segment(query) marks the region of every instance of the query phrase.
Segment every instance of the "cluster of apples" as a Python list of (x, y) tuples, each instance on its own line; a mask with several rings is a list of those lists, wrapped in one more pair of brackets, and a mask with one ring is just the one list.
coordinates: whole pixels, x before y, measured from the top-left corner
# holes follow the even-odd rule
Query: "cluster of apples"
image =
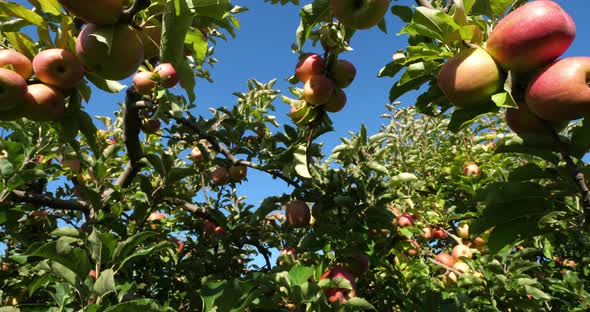
[[(243, 165), (232, 165), (228, 167), (222, 166), (218, 166), (210, 173), (211, 179), (214, 185), (220, 186), (228, 184), (231, 181), (235, 183), (240, 182), (246, 178), (247, 174), (247, 166)], [(195, 163), (199, 163), (205, 161), (205, 155), (198, 146), (192, 148), (189, 156)], [(208, 154), (214, 153), (210, 146), (207, 142), (203, 142)]]
[(590, 72), (590, 57), (569, 57), (554, 61), (567, 50), (575, 38), (576, 28), (572, 19), (565, 10), (556, 3), (548, 0), (539, 0), (525, 4), (505, 16), (492, 31), (484, 49), (477, 47), (464, 50), (452, 58), (441, 68), (438, 78), (438, 85), (449, 100), (459, 108), (473, 108), (488, 102), (491, 96), (502, 89), (504, 73), (509, 70), (512, 74), (513, 86), (522, 86), (522, 96), (514, 88), (512, 92), (519, 108), (511, 108), (506, 111), (506, 121), (513, 131), (519, 134), (530, 133), (541, 133), (545, 130), (541, 119), (551, 122), (557, 129), (564, 127), (568, 121), (583, 117), (590, 112), (590, 94), (587, 83), (587, 77)]
[(35, 55), (32, 61), (24, 55), (13, 49), (6, 49), (0, 50), (0, 120), (14, 120), (24, 117), (36, 121), (47, 121), (60, 119), (65, 110), (65, 97), (62, 91), (76, 87), (83, 80), (85, 72), (84, 66), (74, 54), (64, 49), (53, 48), (42, 51)]
[(292, 106), (290, 115), (293, 120), (297, 122), (304, 118), (307, 105), (314, 107), (321, 106), (328, 112), (337, 112), (341, 110), (346, 103), (346, 95), (342, 89), (348, 87), (352, 82), (356, 75), (356, 69), (353, 64), (345, 60), (337, 60), (326, 69), (326, 64), (321, 56), (315, 53), (311, 53), (303, 56), (295, 67), (295, 77), (300, 81), (304, 83), (303, 96), (305, 100), (305, 104), (299, 107)]

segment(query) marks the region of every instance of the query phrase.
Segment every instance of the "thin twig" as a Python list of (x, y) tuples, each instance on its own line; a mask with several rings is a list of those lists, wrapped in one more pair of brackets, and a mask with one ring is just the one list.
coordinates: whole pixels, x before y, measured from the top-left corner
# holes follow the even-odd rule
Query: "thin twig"
[(428, 257), (427, 259), (431, 262), (444, 268), (449, 271), (453, 272), (460, 275), (460, 274), (464, 274), (462, 272), (458, 271), (458, 270), (451, 267), (445, 265), (439, 262), (432, 258)]

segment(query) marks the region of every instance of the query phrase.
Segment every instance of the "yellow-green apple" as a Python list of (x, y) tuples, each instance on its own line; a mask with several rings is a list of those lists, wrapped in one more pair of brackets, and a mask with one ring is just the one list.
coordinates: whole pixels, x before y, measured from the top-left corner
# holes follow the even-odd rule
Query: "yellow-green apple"
[(25, 102), (27, 95), (27, 82), (17, 73), (8, 69), (0, 68), (0, 114), (5, 114), (6, 111), (17, 109)]
[(295, 68), (295, 75), (298, 80), (305, 83), (314, 75), (323, 75), (325, 68), (325, 64), (321, 56), (315, 53), (311, 53), (303, 56), (298, 63)]
[(28, 85), (26, 97), (24, 103), (24, 115), (29, 119), (36, 121), (48, 121), (60, 119), (65, 110), (65, 99), (63, 94), (56, 88), (43, 84)]
[(445, 273), (444, 277), (444, 281), (447, 283), (456, 283), (458, 281), (458, 277), (457, 276), (454, 272), (450, 271), (449, 271)]
[(569, 57), (557, 61), (549, 65), (543, 69), (531, 79), (526, 91), (525, 101), (531, 111), (538, 116), (543, 119), (551, 121), (562, 121), (578, 119), (583, 117), (590, 113), (590, 88), (588, 85), (588, 77), (590, 77), (590, 57)]
[(151, 79), (153, 73), (145, 71), (143, 72), (139, 72), (135, 74), (132, 80), (132, 83), (139, 94), (146, 95), (151, 94), (152, 91), (156, 85), (155, 81)]
[(17, 51), (13, 49), (2, 49), (0, 52), (0, 68), (3, 68), (12, 70), (19, 74), (24, 80), (28, 80), (32, 76), (33, 72), (32, 62), (24, 55)]
[(330, 0), (333, 15), (343, 24), (354, 29), (368, 29), (378, 24), (384, 17), (389, 7), (390, 0)]
[(469, 163), (465, 165), (463, 169), (463, 172), (465, 176), (476, 176), (476, 177), (480, 175), (481, 171), (480, 172), (480, 167), (475, 163)]
[(229, 169), (229, 174), (232, 181), (237, 182), (241, 181), (242, 180), (246, 177), (247, 173), (247, 167), (244, 165), (232, 165)]
[(124, 0), (102, 0), (98, 1), (94, 0), (57, 0), (66, 9), (75, 16), (89, 23), (100, 25), (114, 24), (118, 21), (123, 10)]
[(405, 213), (399, 217), (398, 218), (397, 222), (398, 226), (403, 227), (413, 226), (414, 222), (412, 217), (410, 214), (406, 213)]
[(328, 76), (338, 88), (345, 88), (349, 86), (355, 78), (356, 74), (356, 69), (354, 65), (348, 61), (339, 59), (330, 68), (328, 72)]
[(466, 273), (471, 271), (471, 270), (470, 266), (466, 263), (462, 262), (456, 262), (453, 266), (454, 269), (462, 273)]
[(342, 89), (338, 88), (334, 88), (332, 94), (327, 102), (324, 106), (324, 109), (328, 112), (337, 112), (341, 111), (344, 106), (345, 106), (347, 99), (345, 92)]
[(455, 259), (449, 254), (445, 252), (440, 252), (442, 253), (437, 254), (435, 258), (436, 261), (445, 266), (449, 267), (453, 267), (453, 266), (455, 263)]
[[(93, 72), (106, 79), (115, 80), (119, 80), (124, 79), (136, 72), (144, 57), (143, 52), (143, 46), (135, 31), (128, 25), (124, 24), (119, 24), (104, 26), (98, 26), (95, 24), (87, 24), (79, 34), (76, 45), (76, 52), (89, 71)], [(108, 34), (112, 39), (110, 47), (101, 40), (105, 38), (104, 34)]]
[[(541, 120), (529, 110), (528, 106), (523, 102), (517, 102), (518, 108), (509, 108), (506, 110), (505, 117), (507, 125), (517, 134), (536, 134), (540, 133), (543, 134), (547, 132)], [(549, 123), (558, 131), (563, 130), (567, 125), (568, 121), (554, 121)]]
[(142, 30), (137, 33), (139, 37), (142, 42), (144, 49), (144, 58), (149, 59), (153, 57), (159, 56), (160, 52), (160, 42), (162, 33), (162, 29), (160, 25), (155, 25), (156, 21), (149, 21), (146, 25), (142, 26)]
[(571, 17), (556, 3), (552, 1), (532, 1), (511, 12), (500, 21), (493, 30), (487, 42), (486, 49), (492, 56), (504, 69), (525, 73), (530, 72), (549, 63), (557, 58), (565, 52), (574, 40), (576, 33), (576, 27)]
[(422, 230), (421, 237), (427, 240), (431, 240), (433, 237), (433, 229), (429, 226), (422, 228)]
[(330, 79), (323, 75), (314, 75), (309, 78), (309, 80), (304, 84), (303, 95), (307, 102), (313, 105), (319, 105), (327, 103), (331, 96), (333, 92), (334, 86)]
[(356, 291), (356, 286), (354, 278), (352, 275), (343, 269), (338, 267), (334, 267), (327, 270), (321, 275), (320, 280), (325, 279), (333, 279), (340, 278), (346, 280), (350, 283), (351, 289), (345, 288), (340, 288), (332, 287), (324, 289), (324, 293), (327, 297), (328, 301), (332, 303), (338, 301), (343, 304), (347, 302), (350, 298), (355, 297)]
[(462, 223), (458, 225), (456, 230), (459, 237), (463, 239), (468, 239), (469, 237), (469, 225), (466, 223)]
[(287, 222), (289, 225), (297, 227), (298, 226), (305, 226), (309, 225), (310, 220), (311, 216), (310, 210), (308, 206), (304, 201), (300, 200), (293, 200), (286, 204), (285, 207)]
[(162, 63), (160, 64), (154, 68), (154, 73), (158, 74), (161, 80), (162, 86), (169, 88), (173, 87), (179, 82), (178, 77), (176, 71), (171, 63)]
[(458, 261), (461, 260), (461, 257), (472, 258), (472, 253), (471, 249), (467, 246), (462, 244), (459, 244), (454, 247), (452, 251), (452, 255), (454, 259)]
[(211, 178), (213, 182), (214, 185), (224, 185), (228, 183), (230, 179), (230, 177), (228, 169), (224, 167), (220, 166), (219, 166), (211, 172)]
[(484, 50), (480, 48), (470, 48), (460, 52), (445, 63), (439, 72), (437, 82), (438, 85), (445, 95), (455, 106), (463, 108), (471, 108), (484, 105), (490, 101), (492, 95), (498, 91), (503, 84), (500, 69), (492, 57)]
[(54, 48), (41, 51), (34, 58), (32, 63), (33, 69), (40, 81), (46, 84), (63, 89), (67, 89), (75, 87), (83, 80), (85, 72), (83, 63), (70, 51), (63, 49)]
[(144, 133), (149, 134), (153, 134), (160, 130), (161, 124), (159, 119), (144, 119), (141, 124), (141, 128)]

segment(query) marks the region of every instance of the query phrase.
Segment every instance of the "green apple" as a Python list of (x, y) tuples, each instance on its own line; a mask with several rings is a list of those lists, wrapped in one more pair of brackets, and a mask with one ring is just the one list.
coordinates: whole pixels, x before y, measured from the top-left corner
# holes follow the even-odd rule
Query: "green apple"
[(354, 29), (368, 29), (378, 24), (384, 17), (390, 5), (390, 0), (330, 0), (333, 15), (343, 24)]

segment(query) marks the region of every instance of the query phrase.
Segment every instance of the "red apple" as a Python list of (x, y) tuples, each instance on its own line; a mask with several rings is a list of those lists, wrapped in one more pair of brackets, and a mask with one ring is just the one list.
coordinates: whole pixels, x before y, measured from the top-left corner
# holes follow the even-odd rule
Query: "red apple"
[[(76, 45), (76, 50), (78, 55), (88, 70), (106, 79), (115, 80), (119, 80), (124, 79), (136, 72), (139, 66), (144, 59), (142, 43), (136, 33), (129, 25), (123, 24), (110, 25), (101, 27), (94, 24), (88, 24), (80, 33)], [(110, 48), (103, 42), (99, 40), (104, 32), (111, 35), (112, 40)]]
[(529, 109), (540, 118), (551, 121), (558, 121), (571, 120), (581, 118), (590, 113), (590, 88), (588, 85), (588, 78), (590, 74), (590, 57), (570, 57), (554, 62), (546, 67), (532, 78), (527, 89), (525, 99)]
[(166, 218), (166, 215), (160, 212), (152, 212), (148, 217), (147, 221), (153, 222), (154, 221), (158, 221)]
[(237, 182), (241, 181), (246, 177), (247, 173), (247, 167), (243, 165), (232, 165), (229, 169), (229, 174), (232, 181)]
[(458, 245), (457, 245), (453, 248), (452, 253), (453, 258), (458, 261), (461, 260), (461, 257), (472, 258), (472, 253), (471, 249), (468, 246), (460, 244)]
[(59, 119), (65, 111), (65, 99), (62, 93), (55, 88), (42, 84), (28, 85), (26, 98), (24, 102), (24, 114), (29, 119), (37, 121), (50, 121)]
[(118, 21), (123, 10), (124, 0), (102, 0), (98, 1), (92, 0), (57, 0), (61, 5), (71, 13), (77, 17), (89, 23), (92, 23), (100, 25), (114, 24)]
[(310, 225), (309, 224), (311, 217), (310, 210), (308, 206), (304, 201), (300, 200), (293, 200), (285, 205), (286, 216), (287, 218), (287, 222), (289, 225), (297, 227)]
[(487, 242), (482, 238), (478, 236), (479, 237), (474, 238), (473, 243), (477, 249), (481, 251), (485, 246)]
[(94, 280), (98, 279), (97, 278), (97, 272), (94, 270), (90, 270), (88, 275)]
[(437, 229), (433, 231), (433, 237), (436, 239), (443, 239), (447, 237), (447, 233), (442, 229)]
[(476, 177), (480, 175), (480, 168), (477, 164), (473, 163), (469, 163), (465, 165), (463, 169), (463, 172), (465, 176), (474, 176)]
[(32, 64), (34, 72), (43, 83), (63, 89), (69, 89), (75, 87), (83, 80), (85, 72), (83, 64), (74, 54), (67, 50), (55, 48), (41, 51), (34, 58)]
[(492, 57), (484, 50), (480, 48), (470, 48), (463, 51), (447, 61), (443, 66), (439, 72), (437, 81), (438, 85), (447, 98), (457, 107), (466, 108), (472, 108), (484, 105), (491, 100), (491, 96), (497, 92), (502, 85), (501, 73), (499, 68)]
[(345, 93), (342, 89), (338, 88), (334, 88), (333, 92), (328, 101), (324, 106), (325, 110), (328, 112), (338, 112), (342, 110), (345, 105), (347, 101), (347, 98)]
[(339, 59), (330, 69), (328, 73), (328, 77), (332, 80), (335, 85), (340, 88), (345, 88), (349, 86), (355, 78), (356, 74), (356, 69), (354, 65), (348, 61)]
[(158, 73), (159, 76), (161, 80), (162, 86), (169, 88), (173, 87), (179, 82), (176, 71), (172, 65), (171, 63), (162, 63), (160, 64), (154, 68), (154, 73)]
[(204, 155), (199, 148), (200, 147), (195, 147), (191, 149), (190, 157), (195, 161), (195, 162), (204, 160)]
[[(517, 103), (519, 108), (507, 108), (505, 116), (507, 125), (516, 133), (520, 135), (523, 134), (543, 134), (548, 133), (546, 129), (539, 117), (538, 117), (530, 111), (525, 103)], [(567, 125), (568, 121), (555, 122), (555, 121), (550, 124), (558, 131), (563, 130)]]
[(228, 183), (230, 179), (230, 177), (228, 169), (224, 167), (220, 166), (219, 166), (211, 172), (211, 178), (213, 182), (214, 185), (224, 185)]
[(313, 105), (317, 105), (326, 104), (330, 98), (333, 92), (334, 87), (332, 81), (326, 77), (322, 75), (312, 75), (309, 79), (304, 86), (303, 93), (305, 100), (309, 103)]
[(8, 69), (12, 70), (20, 75), (24, 80), (28, 80), (33, 74), (33, 69), (31, 61), (24, 55), (17, 51), (13, 49), (2, 49), (0, 52), (0, 68)]
[(414, 222), (412, 217), (410, 214), (406, 213), (405, 212), (402, 216), (398, 217), (398, 226), (403, 227), (413, 226)]
[(13, 110), (20, 110), (27, 97), (27, 83), (18, 73), (6, 69), (0, 68), (0, 115), (4, 115), (6, 111)]
[(453, 266), (455, 263), (455, 259), (449, 254), (445, 252), (443, 252), (438, 254), (437, 254), (435, 258), (436, 261), (448, 267), (453, 267)]
[(132, 83), (135, 88), (140, 94), (145, 95), (151, 94), (157, 83), (151, 79), (152, 75), (154, 75), (150, 72), (139, 72), (135, 74), (133, 78)]
[(285, 265), (286, 263), (287, 262), (283, 261), (285, 258), (286, 257), (290, 258), (292, 263), (293, 262), (297, 259), (297, 253), (295, 249), (291, 247), (284, 247), (281, 251), (277, 260), (277, 264), (280, 265)]
[(486, 49), (492, 56), (504, 69), (519, 72), (530, 72), (553, 61), (565, 52), (574, 40), (576, 33), (576, 27), (571, 17), (556, 3), (552, 1), (533, 1), (526, 4), (513, 11), (502, 19), (493, 30), (487, 42)]
[(325, 68), (325, 64), (321, 56), (314, 53), (304, 55), (296, 66), (295, 71), (295, 75), (298, 80), (305, 83), (314, 75), (323, 75)]
[(347, 302), (350, 298), (355, 297), (356, 291), (356, 285), (353, 276), (342, 268), (335, 267), (327, 270), (321, 275), (320, 279), (330, 279), (341, 278), (349, 281), (352, 289), (342, 288), (328, 288), (324, 289), (324, 293), (328, 299), (329, 302), (334, 302), (338, 301), (343, 304)]
[(390, 0), (330, 0), (333, 15), (343, 24), (354, 29), (368, 29), (378, 24), (383, 19), (389, 8)]

